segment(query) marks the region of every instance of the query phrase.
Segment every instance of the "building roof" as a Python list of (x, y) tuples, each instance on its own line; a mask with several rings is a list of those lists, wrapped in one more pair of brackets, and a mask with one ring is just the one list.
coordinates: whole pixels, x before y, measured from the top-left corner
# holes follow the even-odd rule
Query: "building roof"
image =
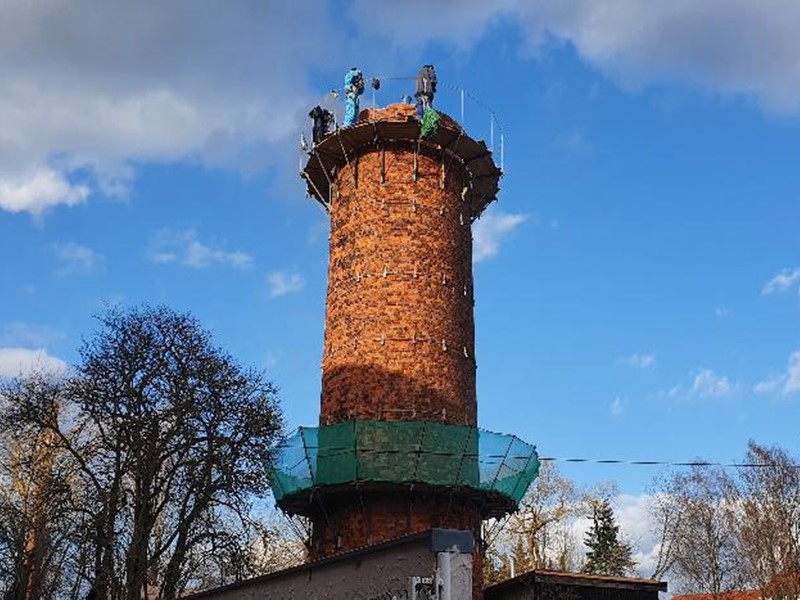
[(800, 572), (787, 571), (776, 575), (764, 589), (734, 590), (716, 593), (704, 593), (677, 595), (673, 596), (673, 600), (758, 600), (763, 599), (793, 597), (800, 598)]
[[(539, 583), (563, 586), (601, 588), (607, 588), (621, 590), (633, 590), (653, 592), (667, 592), (667, 582), (649, 579), (588, 574), (546, 570), (532, 570), (497, 584), (485, 588), (485, 595), (487, 599), (492, 598), (494, 592), (499, 592), (511, 587), (528, 586)], [(747, 598), (742, 600), (755, 600)]]
[(760, 600), (762, 595), (760, 590), (733, 590), (731, 591), (716, 593), (704, 593), (677, 595), (673, 596), (673, 600)]

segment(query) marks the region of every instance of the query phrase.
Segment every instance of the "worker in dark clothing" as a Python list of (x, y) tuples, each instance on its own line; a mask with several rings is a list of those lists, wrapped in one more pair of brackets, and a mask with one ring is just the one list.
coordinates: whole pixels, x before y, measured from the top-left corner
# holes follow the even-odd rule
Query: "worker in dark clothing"
[(308, 113), (313, 122), (312, 138), (314, 144), (321, 142), (324, 137), (329, 133), (332, 128), (334, 121), (334, 117), (332, 112), (317, 105)]
[(432, 107), (437, 85), (437, 79), (434, 67), (433, 65), (424, 65), (419, 71), (416, 78), (415, 87), (416, 110), (418, 118), (421, 119), (425, 110)]

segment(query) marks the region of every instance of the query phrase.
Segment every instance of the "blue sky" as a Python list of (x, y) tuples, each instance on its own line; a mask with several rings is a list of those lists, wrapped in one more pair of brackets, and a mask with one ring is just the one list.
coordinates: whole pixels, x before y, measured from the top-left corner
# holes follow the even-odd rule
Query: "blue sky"
[[(400, 99), (419, 65), (433, 62), (444, 86), (436, 102), (459, 118), (458, 95), (447, 86), (464, 88), (484, 105), (466, 100), (465, 124), (474, 137), (489, 137), (489, 106), (503, 128), (505, 172), (499, 201), (475, 227), (476, 325), (480, 424), (536, 443), (543, 456), (685, 461), (696, 457), (727, 462), (741, 458), (748, 438), (798, 452), (800, 412), (800, 168), (800, 9), (795, 2), (593, 2), (517, 1), (382, 4), (378, 2), (145, 2), (128, 5), (84, 0), (72, 3), (3, 3), (0, 34), (0, 272), (0, 372), (14, 374), (33, 361), (57, 366), (74, 361), (81, 337), (92, 334), (92, 315), (111, 304), (163, 303), (193, 313), (240, 362), (264, 367), (280, 388), (288, 425), (314, 424), (318, 413), (327, 259), (327, 217), (305, 194), (298, 176), (298, 131), (307, 126), (305, 115), (355, 65), (386, 80), (376, 99), (380, 105)], [(562, 471), (584, 484), (614, 479), (627, 494), (644, 494), (655, 471), (644, 467), (564, 465)]]

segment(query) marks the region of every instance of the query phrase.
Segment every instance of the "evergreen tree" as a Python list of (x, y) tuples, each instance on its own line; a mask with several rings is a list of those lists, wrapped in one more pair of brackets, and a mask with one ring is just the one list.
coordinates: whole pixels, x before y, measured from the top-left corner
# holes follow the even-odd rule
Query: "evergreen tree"
[(613, 510), (608, 500), (603, 500), (593, 504), (592, 524), (587, 532), (584, 542), (589, 550), (586, 554), (587, 558), (583, 571), (592, 574), (623, 576), (631, 573), (635, 566), (630, 545), (619, 538), (619, 527), (615, 522)]

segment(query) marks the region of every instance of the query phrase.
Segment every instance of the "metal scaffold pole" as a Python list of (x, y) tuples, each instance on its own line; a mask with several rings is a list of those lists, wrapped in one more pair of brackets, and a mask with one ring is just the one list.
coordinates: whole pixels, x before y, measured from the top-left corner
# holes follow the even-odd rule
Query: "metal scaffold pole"
[(461, 124), (462, 128), (465, 128), (464, 111), (464, 90), (462, 87), (460, 90), (460, 100)]

